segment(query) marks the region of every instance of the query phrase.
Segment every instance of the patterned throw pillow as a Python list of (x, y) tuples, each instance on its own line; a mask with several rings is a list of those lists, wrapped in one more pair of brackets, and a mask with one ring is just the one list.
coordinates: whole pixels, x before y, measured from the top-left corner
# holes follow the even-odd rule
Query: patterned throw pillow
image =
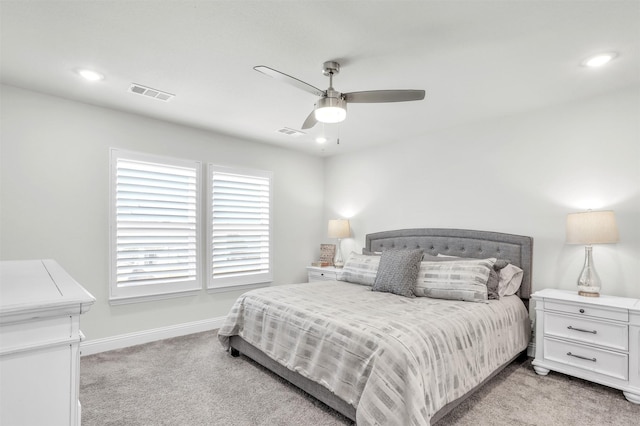
[(459, 300), (477, 302), (487, 302), (488, 296), (487, 283), (496, 258), (486, 259), (464, 259), (452, 261), (423, 261), (420, 265), (419, 276), (414, 291), (416, 296), (453, 300)]
[(372, 290), (382, 292), (387, 292), (408, 297), (415, 297), (413, 290), (416, 282), (423, 253), (423, 249), (407, 250), (397, 250), (392, 249), (383, 251), (380, 257), (380, 263)]
[[(510, 264), (510, 261), (505, 259), (497, 259), (493, 266), (488, 279), (487, 284), (488, 300), (499, 300), (500, 298), (499, 290), (500, 276), (500, 271), (508, 265)], [(467, 260), (475, 260), (475, 258), (466, 258), (462, 257), (439, 254), (437, 256), (425, 255), (422, 260), (429, 261), (444, 261)]]
[(338, 274), (338, 280), (343, 281), (371, 286), (373, 285), (377, 273), (380, 260), (380, 256), (376, 256), (362, 255), (352, 252), (349, 256), (342, 270)]

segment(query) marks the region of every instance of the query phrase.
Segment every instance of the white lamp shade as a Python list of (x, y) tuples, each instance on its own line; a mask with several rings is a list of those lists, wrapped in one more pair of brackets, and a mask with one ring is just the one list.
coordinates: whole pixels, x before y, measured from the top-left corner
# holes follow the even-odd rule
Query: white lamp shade
[(346, 219), (337, 219), (333, 220), (329, 220), (328, 225), (328, 238), (337, 238), (339, 239), (344, 238), (348, 238), (350, 235), (350, 230), (349, 221)]
[(574, 213), (568, 214), (567, 218), (566, 233), (566, 242), (570, 244), (580, 244), (587, 245), (598, 244), (615, 243), (619, 241), (619, 235), (614, 212), (612, 211), (588, 211), (586, 212)]

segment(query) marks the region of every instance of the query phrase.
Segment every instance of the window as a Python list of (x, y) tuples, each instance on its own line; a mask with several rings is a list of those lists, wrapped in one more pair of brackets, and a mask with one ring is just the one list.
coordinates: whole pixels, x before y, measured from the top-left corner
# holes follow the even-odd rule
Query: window
[(201, 289), (199, 252), (200, 230), (200, 162), (171, 159), (111, 149), (111, 206), (110, 237), (111, 241), (110, 298), (112, 302), (134, 300), (138, 298), (159, 297)]
[(210, 185), (208, 205), (208, 288), (221, 288), (239, 285), (257, 284), (272, 281), (271, 217), (270, 213), (271, 199), (271, 182), (272, 176), (270, 172), (229, 168), (209, 165), (209, 179)]

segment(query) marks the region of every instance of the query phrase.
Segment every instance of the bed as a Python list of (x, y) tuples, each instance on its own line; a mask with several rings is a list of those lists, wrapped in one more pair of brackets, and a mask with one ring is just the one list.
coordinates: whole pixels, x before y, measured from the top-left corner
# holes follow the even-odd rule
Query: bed
[(367, 235), (364, 251), (371, 254), (396, 249), (422, 249), (426, 256), (441, 255), (480, 259), (503, 259), (522, 269), (522, 280), (516, 294), (481, 303), (420, 297), (411, 298), (375, 291), (364, 285), (338, 281), (276, 286), (250, 291), (238, 299), (218, 333), (219, 342), (234, 356), (242, 354), (254, 360), (360, 425), (378, 424), (426, 425), (435, 423), (525, 351), (530, 337), (528, 302), (531, 291), (532, 237), (484, 231), (427, 228), (379, 232)]

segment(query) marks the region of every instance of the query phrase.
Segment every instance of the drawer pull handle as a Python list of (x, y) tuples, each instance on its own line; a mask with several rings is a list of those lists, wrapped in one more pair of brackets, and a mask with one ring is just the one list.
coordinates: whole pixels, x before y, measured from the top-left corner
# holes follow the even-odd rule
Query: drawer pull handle
[(590, 358), (579, 355), (572, 354), (571, 352), (567, 352), (567, 355), (570, 356), (585, 360), (592, 361), (592, 362), (596, 362), (596, 358)]
[(584, 309), (580, 309), (579, 311), (580, 313), (584, 313), (586, 311)]
[(571, 330), (588, 333), (597, 334), (597, 331), (595, 330), (588, 330), (577, 328), (571, 326), (566, 327)]

